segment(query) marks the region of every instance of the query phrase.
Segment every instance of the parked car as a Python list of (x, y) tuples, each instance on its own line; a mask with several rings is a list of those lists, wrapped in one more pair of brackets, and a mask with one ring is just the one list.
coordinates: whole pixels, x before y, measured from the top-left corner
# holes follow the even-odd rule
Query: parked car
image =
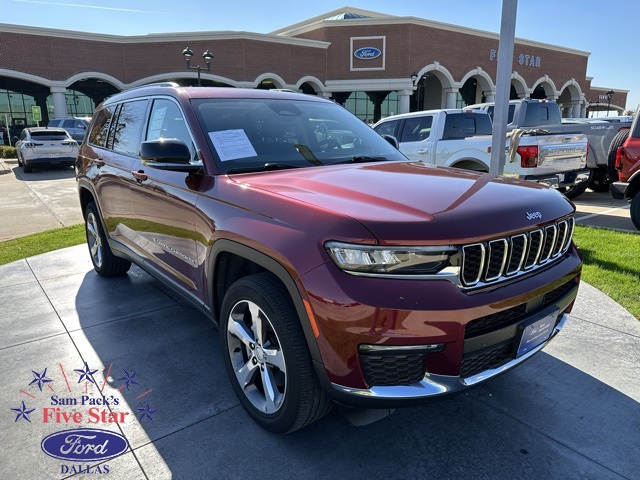
[(611, 184), (610, 191), (613, 197), (619, 199), (627, 199), (630, 203), (630, 216), (635, 227), (640, 230), (640, 126), (638, 118), (639, 116), (637, 111), (631, 128), (626, 138), (621, 135), (618, 140), (622, 145), (616, 148), (615, 161), (615, 167), (618, 173), (619, 180)]
[[(582, 133), (586, 135), (589, 143), (589, 149), (587, 159), (587, 167), (590, 171), (590, 178), (588, 184), (583, 182), (571, 188), (565, 189), (565, 194), (571, 198), (575, 198), (584, 192), (587, 186), (595, 191), (606, 192), (611, 181), (608, 174), (608, 150), (614, 137), (619, 131), (630, 127), (631, 122), (619, 117), (617, 122), (599, 121), (594, 124), (591, 118), (586, 121), (563, 123), (561, 119), (561, 112), (557, 102), (544, 99), (521, 99), (509, 101), (507, 130), (541, 128), (557, 134)], [(484, 104), (471, 105), (467, 108), (486, 110), (493, 117), (494, 103), (482, 103)]]
[(50, 127), (57, 127), (65, 129), (71, 136), (75, 140), (79, 143), (81, 143), (85, 137), (90, 119), (90, 117), (67, 117), (63, 118), (54, 118), (49, 120), (48, 125)]
[[(493, 123), (488, 113), (482, 110), (460, 109), (438, 109), (390, 116), (380, 121), (373, 127), (376, 132), (396, 137), (399, 141), (399, 148), (409, 159), (435, 165), (448, 166), (484, 172), (490, 172)], [(529, 132), (517, 136), (513, 150), (513, 160), (509, 154), (504, 167), (504, 176), (541, 183), (556, 188), (571, 189), (581, 182), (589, 181), (589, 172), (586, 168), (588, 143), (584, 134), (553, 134), (537, 132)], [(507, 148), (511, 145), (508, 139)]]
[[(575, 207), (556, 191), (537, 184), (410, 161), (362, 121), (337, 104), (314, 96), (263, 90), (185, 87), (165, 85), (139, 87), (111, 97), (97, 108), (76, 164), (80, 203), (84, 214), (90, 257), (97, 274), (107, 277), (125, 274), (133, 262), (175, 290), (219, 326), (222, 358), (239, 401), (255, 422), (275, 433), (291, 432), (323, 417), (336, 400), (346, 415), (353, 415), (353, 408), (388, 409), (467, 389), (521, 364), (542, 349), (563, 327), (577, 294), (582, 258), (572, 242)], [(545, 371), (529, 371), (543, 382)]]
[(23, 169), (25, 173), (30, 173), (34, 167), (50, 166), (54, 165), (59, 166), (73, 166), (75, 162), (78, 151), (78, 144), (65, 130), (58, 128), (36, 127), (22, 129), (18, 142), (15, 144), (18, 163)]

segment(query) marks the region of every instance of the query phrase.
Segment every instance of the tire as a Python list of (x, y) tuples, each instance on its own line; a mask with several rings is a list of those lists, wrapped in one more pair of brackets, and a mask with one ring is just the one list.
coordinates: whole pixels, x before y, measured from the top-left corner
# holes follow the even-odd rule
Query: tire
[(640, 230), (640, 191), (632, 198), (630, 209), (631, 219), (636, 229)]
[(597, 168), (592, 170), (591, 171), (590, 178), (588, 184), (588, 186), (592, 191), (600, 193), (609, 191), (609, 186), (611, 182), (608, 177), (607, 170), (603, 168)]
[(619, 175), (618, 171), (615, 167), (615, 163), (617, 150), (627, 139), (629, 134), (629, 130), (622, 130), (617, 133), (614, 137), (609, 147), (607, 155), (607, 171), (609, 178), (611, 182), (615, 182), (619, 180)]
[(87, 206), (85, 210), (85, 227), (87, 242), (92, 263), (96, 272), (103, 277), (112, 277), (124, 275), (131, 268), (131, 262), (122, 258), (115, 256), (109, 246), (102, 225), (101, 218), (95, 203), (91, 202)]
[(16, 150), (16, 156), (19, 168), (23, 166), (23, 162), (22, 161), (18, 150)]
[(563, 187), (558, 190), (563, 193), (566, 197), (570, 199), (574, 199), (583, 194), (586, 190), (587, 186), (589, 182), (585, 181), (575, 185), (571, 187)]
[[(221, 311), (220, 331), (222, 348), (225, 365), (235, 392), (244, 408), (257, 424), (274, 433), (282, 434), (295, 431), (318, 420), (330, 411), (333, 404), (319, 385), (300, 323), (284, 286), (271, 273), (260, 273), (240, 279), (230, 287), (223, 300)], [(272, 389), (265, 388), (268, 383)]]

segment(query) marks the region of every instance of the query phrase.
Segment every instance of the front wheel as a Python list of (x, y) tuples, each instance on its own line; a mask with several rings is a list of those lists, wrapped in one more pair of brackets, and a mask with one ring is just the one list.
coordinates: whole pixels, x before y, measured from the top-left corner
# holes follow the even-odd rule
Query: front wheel
[(131, 262), (122, 258), (115, 256), (109, 247), (96, 204), (92, 202), (87, 205), (85, 212), (85, 218), (86, 236), (91, 258), (95, 271), (100, 275), (106, 277), (120, 276), (126, 273), (131, 267)]
[(275, 433), (288, 433), (299, 429), (319, 419), (331, 409), (332, 403), (321, 389), (317, 379), (301, 326), (287, 292), (280, 282), (271, 273), (260, 273), (240, 279), (231, 286), (223, 299), (220, 326), (222, 348), (226, 368), (237, 396), (248, 414), (262, 427)]
[(631, 219), (635, 227), (640, 231), (640, 191), (633, 197), (630, 208)]

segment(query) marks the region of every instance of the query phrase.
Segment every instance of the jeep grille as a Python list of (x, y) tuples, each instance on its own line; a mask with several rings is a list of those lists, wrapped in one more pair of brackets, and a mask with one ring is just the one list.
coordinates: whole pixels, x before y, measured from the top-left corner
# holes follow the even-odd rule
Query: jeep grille
[(484, 242), (466, 245), (462, 247), (462, 257), (461, 282), (464, 287), (481, 287), (501, 282), (524, 273), (538, 268), (556, 260), (567, 250), (571, 242), (575, 221), (572, 217), (547, 226), (509, 237), (496, 239)]

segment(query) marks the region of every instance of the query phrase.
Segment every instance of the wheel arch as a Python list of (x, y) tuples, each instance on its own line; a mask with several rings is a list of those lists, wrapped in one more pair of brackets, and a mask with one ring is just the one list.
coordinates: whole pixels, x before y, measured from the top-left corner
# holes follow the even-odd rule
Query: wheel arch
[(629, 179), (629, 185), (625, 193), (625, 198), (630, 201), (636, 196), (640, 194), (640, 170), (636, 171)]
[[(449, 166), (456, 168), (460, 168), (468, 170), (477, 171), (488, 172), (489, 170), (486, 164), (480, 160), (475, 158), (460, 158), (452, 162)], [(471, 168), (476, 167), (478, 168)]]
[(241, 278), (255, 273), (268, 272), (274, 275), (282, 284), (288, 293), (301, 325), (312, 359), (318, 362), (322, 362), (321, 357), (312, 326), (305, 304), (295, 281), (287, 269), (281, 263), (265, 254), (241, 243), (226, 239), (222, 239), (215, 242), (208, 256), (207, 276), (208, 280), (207, 285), (212, 315), (215, 322), (219, 324), (221, 306), (225, 293), (234, 282)]

